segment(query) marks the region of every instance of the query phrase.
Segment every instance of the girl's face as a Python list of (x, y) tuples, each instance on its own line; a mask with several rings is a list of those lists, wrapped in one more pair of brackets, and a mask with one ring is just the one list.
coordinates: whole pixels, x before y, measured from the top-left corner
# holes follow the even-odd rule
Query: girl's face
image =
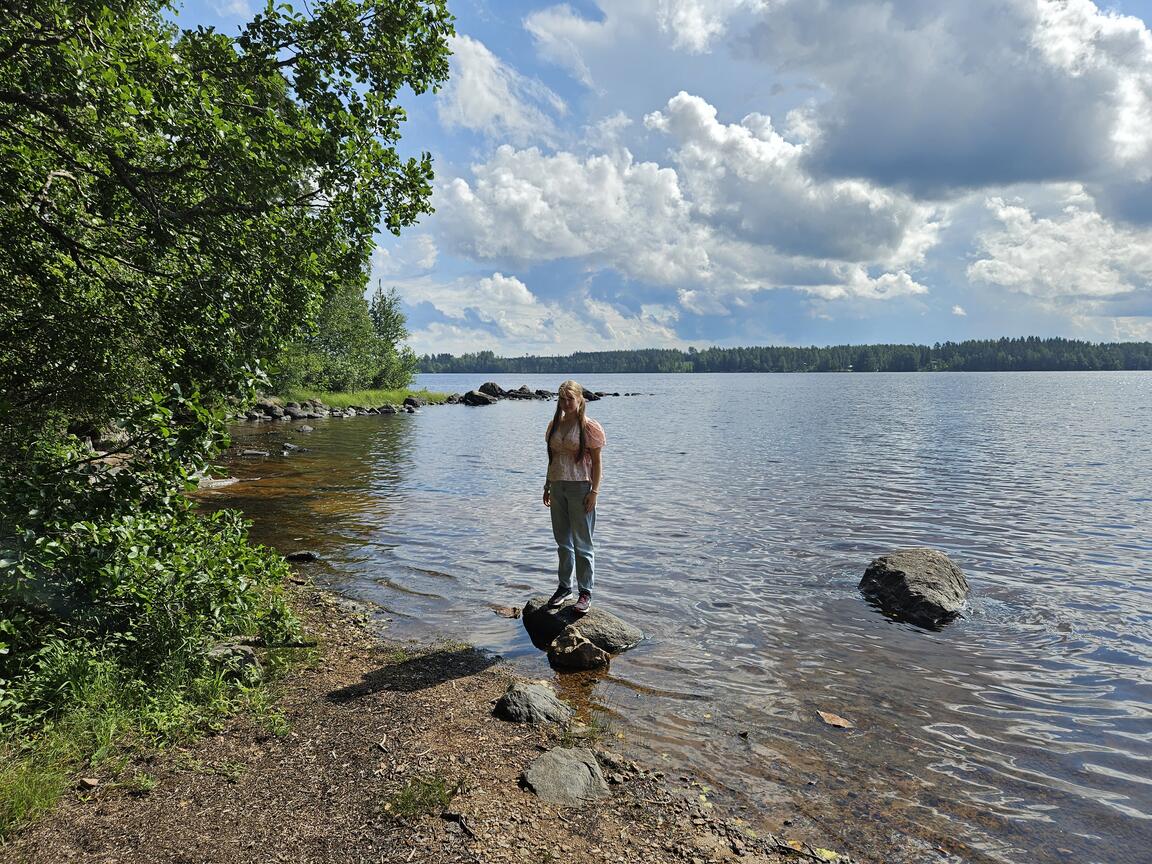
[(571, 414), (576, 413), (579, 409), (582, 398), (569, 390), (563, 390), (558, 393), (558, 401), (562, 411), (566, 414)]

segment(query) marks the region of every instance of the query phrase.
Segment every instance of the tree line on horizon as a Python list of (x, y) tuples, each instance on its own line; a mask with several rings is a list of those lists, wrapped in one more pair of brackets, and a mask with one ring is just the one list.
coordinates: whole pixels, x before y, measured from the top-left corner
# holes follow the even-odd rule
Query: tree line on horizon
[(419, 373), (521, 373), (528, 374), (764, 372), (777, 373), (810, 372), (1021, 371), (1071, 371), (1152, 370), (1152, 342), (1096, 343), (1060, 338), (1022, 337), (937, 343), (931, 346), (908, 344), (847, 345), (819, 347), (774, 346), (695, 349), (642, 349), (575, 353), (564, 356), (539, 356), (501, 357), (488, 350), (456, 356), (445, 353), (423, 355), (419, 361)]

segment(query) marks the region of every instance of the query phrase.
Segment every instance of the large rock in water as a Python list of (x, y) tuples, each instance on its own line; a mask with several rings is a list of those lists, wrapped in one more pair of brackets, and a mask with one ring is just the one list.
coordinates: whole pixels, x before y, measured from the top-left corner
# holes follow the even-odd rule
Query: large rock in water
[(572, 611), (575, 600), (571, 599), (554, 611), (547, 608), (547, 597), (535, 596), (530, 599), (524, 607), (522, 617), (524, 625), (536, 647), (546, 650), (562, 632), (573, 625), (578, 625), (580, 635), (605, 652), (613, 654), (635, 647), (643, 638), (643, 632), (600, 607), (594, 606), (582, 616)]
[(934, 628), (955, 618), (964, 606), (969, 590), (969, 586), (962, 572), (944, 553), (928, 548), (910, 548), (890, 553), (872, 560), (858, 586), (865, 595), (876, 602), (888, 614), (926, 628)]
[(461, 400), (465, 405), (472, 406), (490, 405), (497, 403), (497, 398), (480, 391), (474, 390), (465, 394)]
[(580, 807), (596, 799), (606, 797), (610, 794), (601, 770), (592, 752), (585, 748), (555, 748), (539, 756), (523, 774), (524, 782), (545, 802), (566, 807)]

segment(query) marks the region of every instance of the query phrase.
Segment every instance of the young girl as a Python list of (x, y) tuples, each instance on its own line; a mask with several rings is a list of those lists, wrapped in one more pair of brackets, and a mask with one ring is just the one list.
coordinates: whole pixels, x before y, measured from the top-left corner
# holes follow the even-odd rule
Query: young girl
[(606, 441), (604, 430), (599, 423), (585, 416), (586, 403), (581, 385), (569, 379), (559, 386), (556, 412), (546, 431), (549, 462), (542, 503), (550, 508), (553, 532), (558, 549), (558, 588), (548, 602), (549, 609), (559, 607), (571, 593), (574, 568), (579, 592), (573, 611), (582, 615), (589, 609), (594, 581), (594, 554), (592, 538), (595, 524), (595, 510), (601, 479), (601, 450)]

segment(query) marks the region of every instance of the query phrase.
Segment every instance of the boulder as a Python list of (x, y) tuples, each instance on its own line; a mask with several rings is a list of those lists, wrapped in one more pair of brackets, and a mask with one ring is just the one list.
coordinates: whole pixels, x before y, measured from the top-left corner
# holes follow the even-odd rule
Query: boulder
[(524, 771), (523, 778), (526, 785), (542, 800), (548, 803), (564, 807), (581, 807), (597, 799), (606, 797), (610, 794), (601, 770), (592, 752), (586, 748), (555, 748), (542, 754)]
[(861, 580), (859, 587), (866, 597), (876, 603), (885, 613), (925, 628), (934, 628), (955, 618), (960, 614), (969, 592), (969, 586), (960, 569), (942, 552), (928, 548), (911, 548), (891, 552), (872, 561)]
[(404, 399), (403, 403), (405, 406), (409, 406), (415, 408), (423, 407), (426, 403), (425, 401), (415, 396), (409, 395)]
[(611, 658), (610, 654), (582, 635), (579, 628), (570, 625), (552, 642), (548, 649), (548, 660), (556, 666), (567, 669), (584, 670), (607, 666)]
[(479, 392), (483, 393), (496, 399), (504, 398), (506, 395), (506, 391), (494, 382), (485, 382), (478, 388)]
[(206, 652), (205, 656), (212, 663), (222, 670), (224, 677), (231, 680), (258, 681), (263, 676), (263, 668), (258, 655), (252, 647), (238, 642), (224, 641), (211, 646)]
[(462, 399), (463, 404), (471, 406), (488, 405), (495, 404), (498, 400), (496, 398), (478, 390), (473, 390), (465, 394)]
[(557, 697), (550, 687), (543, 684), (533, 684), (521, 682), (513, 682), (496, 704), (493, 714), (502, 719), (519, 723), (566, 723), (574, 714), (573, 709)]
[(562, 632), (573, 625), (578, 625), (580, 635), (608, 654), (614, 654), (633, 647), (643, 640), (643, 632), (602, 608), (594, 605), (583, 617), (572, 611), (575, 599), (571, 599), (554, 611), (547, 608), (547, 597), (537, 596), (530, 599), (524, 607), (522, 616), (525, 627), (536, 646), (546, 650)]

